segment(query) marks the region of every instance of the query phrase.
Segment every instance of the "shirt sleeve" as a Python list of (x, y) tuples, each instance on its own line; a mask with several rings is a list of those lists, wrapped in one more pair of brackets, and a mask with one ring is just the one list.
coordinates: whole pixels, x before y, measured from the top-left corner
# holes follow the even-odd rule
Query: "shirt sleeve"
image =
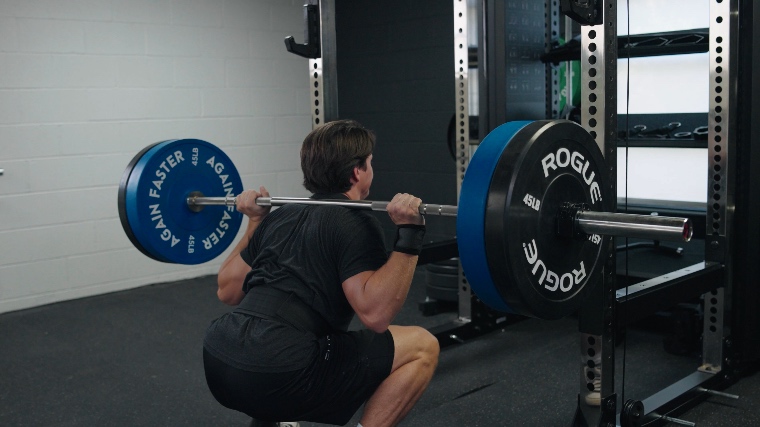
[(251, 243), (249, 242), (248, 246), (241, 251), (240, 255), (244, 261), (247, 265), (252, 266), (253, 261), (253, 257), (251, 254)]
[(351, 211), (346, 217), (344, 223), (340, 228), (341, 232), (338, 241), (339, 246), (338, 250), (339, 256), (338, 261), (340, 283), (353, 276), (365, 271), (375, 271), (387, 262), (388, 256), (385, 245), (383, 232), (378, 220), (366, 213), (358, 211)]
[(263, 221), (255, 231), (248, 244), (240, 253), (240, 255), (246, 264), (252, 267), (255, 255), (258, 251), (257, 249), (259, 245), (260, 241), (260, 231), (262, 228)]

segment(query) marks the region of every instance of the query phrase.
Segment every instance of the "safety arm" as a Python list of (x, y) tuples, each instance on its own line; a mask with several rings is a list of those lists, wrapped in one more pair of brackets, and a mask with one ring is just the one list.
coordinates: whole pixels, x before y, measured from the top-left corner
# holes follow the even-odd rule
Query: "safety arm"
[(418, 259), (418, 255), (411, 255), (393, 251), (385, 265), (375, 271), (366, 271), (351, 277), (343, 283), (343, 290), (349, 302), (354, 309), (361, 322), (368, 328), (379, 333), (384, 332), (401, 309), (406, 299), (411, 284)]
[(248, 245), (255, 231), (261, 222), (261, 219), (253, 219), (249, 218), (246, 232), (225, 260), (220, 267), (218, 274), (218, 286), (217, 295), (219, 300), (229, 305), (238, 305), (245, 295), (243, 291), (243, 283), (245, 278), (251, 267), (245, 262), (240, 254)]

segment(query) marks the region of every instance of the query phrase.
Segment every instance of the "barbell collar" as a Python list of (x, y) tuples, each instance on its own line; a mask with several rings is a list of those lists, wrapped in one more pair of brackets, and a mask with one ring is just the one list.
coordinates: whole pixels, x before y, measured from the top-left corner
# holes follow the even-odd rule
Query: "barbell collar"
[(597, 234), (601, 235), (655, 240), (682, 241), (686, 242), (690, 241), (693, 234), (692, 224), (688, 218), (666, 217), (651, 215), (641, 215), (587, 211), (578, 211), (575, 221), (576, 229), (588, 235)]
[[(354, 200), (318, 199), (287, 197), (257, 197), (256, 204), (260, 206), (280, 206), (288, 204), (297, 204), (327, 206), (339, 206), (362, 210), (387, 211), (388, 201)], [(201, 206), (213, 205), (222, 206), (236, 206), (236, 197), (211, 197), (195, 196), (191, 194), (187, 199), (188, 206), (192, 209)], [(419, 208), (420, 215), (431, 215), (457, 217), (458, 206), (449, 205), (428, 204), (422, 203)]]

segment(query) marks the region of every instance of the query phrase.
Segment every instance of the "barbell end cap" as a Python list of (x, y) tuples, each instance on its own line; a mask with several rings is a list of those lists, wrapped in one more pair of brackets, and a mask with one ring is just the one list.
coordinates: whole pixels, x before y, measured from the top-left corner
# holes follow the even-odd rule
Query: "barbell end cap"
[(687, 219), (684, 220), (682, 234), (684, 242), (689, 242), (691, 239), (693, 235), (693, 229), (691, 220), (687, 218)]
[(202, 193), (198, 192), (191, 192), (188, 196), (186, 200), (187, 205), (189, 210), (196, 213), (203, 211), (204, 206), (196, 203), (197, 197), (202, 197)]

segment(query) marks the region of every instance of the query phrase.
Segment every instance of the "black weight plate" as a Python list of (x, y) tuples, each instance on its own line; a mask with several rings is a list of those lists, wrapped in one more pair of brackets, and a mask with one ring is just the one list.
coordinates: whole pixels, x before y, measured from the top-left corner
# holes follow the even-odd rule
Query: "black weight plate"
[(141, 159), (143, 155), (160, 142), (157, 142), (146, 147), (139, 152), (128, 164), (121, 178), (118, 193), (118, 198), (117, 202), (119, 215), (122, 226), (131, 243), (141, 252), (145, 255), (156, 260), (160, 260), (156, 258), (142, 246), (133, 232), (131, 227), (127, 218), (126, 206), (127, 184), (134, 168), (136, 163)]
[(607, 247), (605, 238), (595, 235), (579, 240), (561, 238), (556, 235), (556, 221), (558, 209), (563, 202), (586, 203), (592, 211), (610, 211), (612, 199), (607, 177), (605, 162), (593, 138), (581, 126), (569, 121), (536, 121), (519, 130), (506, 144), (494, 171), (489, 189), (485, 225), (486, 254), (490, 271), (497, 289), (507, 305), (519, 314), (546, 319), (557, 319), (571, 314), (579, 308), (588, 292), (598, 281), (603, 267)]

